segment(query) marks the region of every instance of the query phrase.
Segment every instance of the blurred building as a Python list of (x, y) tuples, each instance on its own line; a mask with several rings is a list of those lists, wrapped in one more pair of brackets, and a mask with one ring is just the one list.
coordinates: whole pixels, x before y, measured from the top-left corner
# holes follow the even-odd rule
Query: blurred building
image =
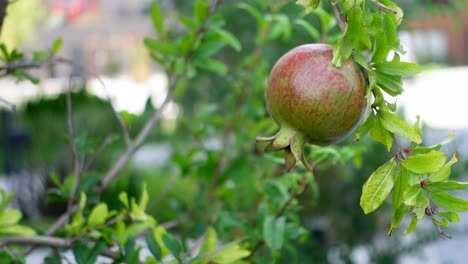
[(412, 33), (412, 43), (415, 54), (414, 55), (419, 63), (437, 63), (455, 65), (468, 65), (468, 11), (466, 8), (466, 2), (458, 4), (458, 8), (454, 8), (456, 0), (431, 0), (424, 3), (432, 2), (429, 12), (423, 12), (411, 16), (408, 21), (407, 26)]
[[(154, 66), (143, 45), (143, 37), (155, 35), (149, 14), (151, 0), (45, 0), (49, 12), (49, 16), (41, 33), (39, 42), (30, 43), (30, 49), (48, 49), (55, 38), (60, 37), (64, 40), (60, 56), (73, 60), (74, 64), (72, 71), (76, 75), (84, 75), (84, 69), (94, 75), (108, 75), (125, 74), (137, 79), (146, 79)], [(65, 76), (70, 72), (62, 66), (50, 66), (45, 77)], [(173, 1), (162, 1), (165, 9), (170, 9)]]

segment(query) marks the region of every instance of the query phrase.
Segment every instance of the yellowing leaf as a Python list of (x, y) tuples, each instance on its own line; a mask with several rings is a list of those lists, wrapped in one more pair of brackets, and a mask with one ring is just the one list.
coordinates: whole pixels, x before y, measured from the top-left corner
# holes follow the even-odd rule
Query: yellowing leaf
[(88, 223), (91, 227), (96, 227), (94, 226), (100, 225), (104, 223), (108, 216), (108, 208), (106, 204), (104, 203), (100, 203), (94, 207), (89, 216)]
[(4, 226), (5, 227), (16, 224), (17, 223), (21, 220), (22, 216), (22, 214), (19, 210), (11, 209), (6, 209), (2, 211), (0, 211), (0, 226)]
[(400, 163), (402, 166), (411, 171), (416, 173), (421, 174), (433, 173), (438, 171), (445, 165), (446, 157), (444, 153), (437, 151), (431, 151), (425, 154), (414, 156), (409, 157)]
[(452, 156), (451, 160), (446, 163), (440, 170), (429, 175), (428, 180), (431, 182), (440, 182), (445, 180), (450, 176), (451, 170), (451, 166), (458, 161), (459, 158), (458, 153), (456, 153)]
[(391, 160), (384, 164), (371, 174), (369, 178), (363, 186), (362, 194), (360, 200), (360, 205), (363, 210), (365, 214), (369, 214), (378, 208), (385, 200), (389, 194), (394, 184), (394, 175), (396, 167), (396, 162), (393, 157)]

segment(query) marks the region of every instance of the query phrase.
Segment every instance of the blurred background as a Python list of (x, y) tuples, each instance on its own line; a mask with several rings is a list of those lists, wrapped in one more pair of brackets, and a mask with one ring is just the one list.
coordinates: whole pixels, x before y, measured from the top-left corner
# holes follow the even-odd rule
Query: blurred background
[[(333, 42), (340, 33), (338, 27), (325, 16), (305, 15), (294, 2), (282, 3), (280, 9), (272, 6), (286, 1), (246, 1), (265, 14), (282, 15), (288, 21), (275, 23), (262, 46), (261, 56), (253, 69), (244, 66), (258, 43), (256, 21), (237, 5), (239, 1), (225, 0), (219, 9), (228, 30), (240, 40), (243, 48), (240, 55), (226, 46), (218, 56), (228, 67), (228, 73), (222, 76), (201, 70), (178, 87), (174, 100), (164, 113), (161, 123), (119, 178), (102, 196), (116, 207), (115, 193), (123, 189), (137, 196), (145, 181), (152, 196), (148, 210), (161, 222), (179, 220), (181, 215), (188, 219), (175, 227), (177, 232), (191, 238), (203, 233), (208, 223), (214, 223), (225, 239), (249, 225), (249, 215), (258, 205), (266, 178), (288, 176), (270, 161), (259, 154), (254, 141), (255, 135), (273, 133), (276, 128), (265, 112), (263, 94), (266, 77), (273, 64), (284, 52), (300, 44), (322, 41)], [(143, 37), (156, 37), (149, 15), (152, 0), (18, 0), (10, 3), (0, 39), (11, 49), (16, 48), (26, 53), (48, 48), (58, 36), (64, 39), (59, 56), (73, 60), (73, 65), (56, 64), (33, 71), (41, 80), (39, 86), (6, 78), (0, 79), (0, 97), (17, 105), (17, 111), (13, 113), (2, 108), (0, 123), (0, 181), (8, 182), (53, 170), (62, 175), (71, 173), (71, 158), (66, 137), (65, 92), (72, 76), (74, 122), (81, 156), (91, 156), (106, 139), (112, 141), (96, 159), (87, 174), (98, 175), (113, 163), (116, 156), (126, 146), (120, 137), (119, 125), (109, 104), (113, 106), (123, 118), (132, 136), (140, 129), (151, 112), (160, 106), (166, 95), (167, 78), (161, 66), (154, 62), (143, 44)], [(403, 236), (401, 230), (390, 237), (386, 236), (392, 212), (390, 205), (384, 206), (375, 213), (365, 216), (359, 206), (361, 187), (366, 178), (392, 154), (367, 137), (353, 145), (350, 140), (322, 156), (330, 162), (316, 169), (319, 190), (308, 190), (300, 199), (300, 219), (306, 234), (300, 243), (287, 246), (278, 263), (466, 263), (468, 240), (468, 214), (461, 214), (461, 221), (447, 231), (455, 236), (452, 240), (441, 240), (428, 220), (413, 235)], [(405, 81), (405, 93), (396, 100), (402, 115), (412, 122), (419, 114), (425, 128), (424, 144), (430, 145), (439, 142), (453, 129), (456, 134), (455, 142), (443, 147), (450, 157), (457, 150), (463, 160), (454, 166), (453, 178), (466, 179), (468, 148), (468, 28), (468, 12), (465, 1), (445, 0), (394, 0), (406, 13), (399, 35), (406, 53), (401, 60), (418, 62), (423, 66), (424, 72)], [(174, 0), (160, 0), (166, 23), (176, 33), (184, 29), (177, 17), (192, 13), (192, 1)], [(30, 219), (40, 218), (46, 225), (56, 214), (40, 201), (43, 211), (29, 210)], [(309, 21), (320, 34), (318, 39), (312, 36), (297, 23), (297, 18)], [(218, 184), (215, 190), (209, 189), (214, 178)], [(233, 85), (239, 79), (248, 81)]]

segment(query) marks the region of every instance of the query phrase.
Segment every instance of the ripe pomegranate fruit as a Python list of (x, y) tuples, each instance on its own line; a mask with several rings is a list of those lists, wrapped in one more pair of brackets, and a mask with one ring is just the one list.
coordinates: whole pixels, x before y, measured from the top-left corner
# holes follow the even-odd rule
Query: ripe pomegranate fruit
[(367, 102), (366, 95), (366, 82), (358, 65), (350, 58), (344, 62), (340, 68), (336, 68), (331, 64), (333, 47), (326, 44), (308, 44), (294, 48), (281, 57), (274, 66), (270, 74), (265, 94), (266, 104), (268, 113), (281, 128), (275, 136), (266, 138), (258, 137), (256, 141), (268, 141), (265, 151), (285, 150), (285, 160), (287, 169), (290, 170), (296, 163), (300, 159), (308, 169), (312, 169), (311, 165), (307, 163), (303, 153), (303, 147), (306, 142), (318, 145), (325, 145), (339, 142), (351, 134), (358, 125), (366, 107)]

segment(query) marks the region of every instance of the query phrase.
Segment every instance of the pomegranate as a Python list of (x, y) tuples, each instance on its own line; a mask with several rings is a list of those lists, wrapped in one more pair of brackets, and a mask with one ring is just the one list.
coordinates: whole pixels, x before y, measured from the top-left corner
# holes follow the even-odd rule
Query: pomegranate
[(359, 67), (351, 58), (345, 61), (340, 68), (334, 67), (331, 63), (333, 55), (333, 47), (326, 44), (305, 44), (290, 50), (277, 61), (270, 74), (265, 93), (266, 104), (268, 113), (280, 127), (279, 131), (275, 136), (266, 138), (258, 137), (256, 141), (268, 141), (265, 151), (285, 150), (285, 160), (287, 169), (290, 170), (296, 163), (300, 159), (308, 169), (313, 169), (304, 157), (303, 148), (305, 143), (324, 145), (336, 143), (350, 135), (358, 125), (366, 107), (366, 82)]

